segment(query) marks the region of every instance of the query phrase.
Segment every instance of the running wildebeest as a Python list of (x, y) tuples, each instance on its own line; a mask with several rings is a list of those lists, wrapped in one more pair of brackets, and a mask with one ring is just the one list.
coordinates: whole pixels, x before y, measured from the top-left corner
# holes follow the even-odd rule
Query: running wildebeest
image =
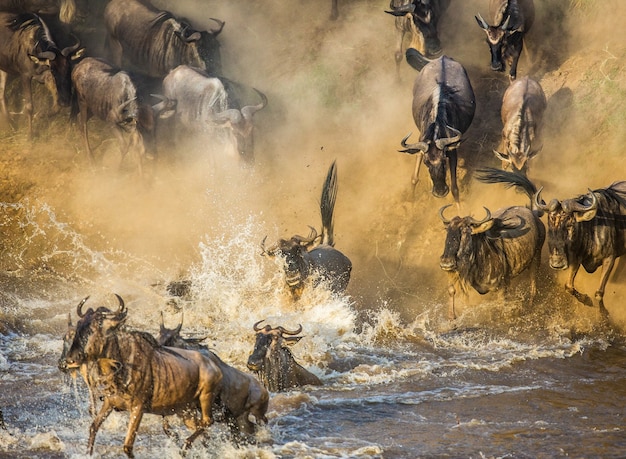
[(490, 0), (489, 10), (493, 25), (488, 24), (479, 13), (475, 18), (479, 26), (485, 31), (491, 54), (491, 69), (495, 71), (504, 71), (506, 62), (509, 66), (509, 80), (516, 80), (518, 62), (524, 45), (524, 36), (532, 27), (535, 17), (534, 0)]
[(438, 57), (442, 52), (441, 44), (438, 33), (438, 25), (442, 15), (449, 6), (450, 0), (391, 0), (387, 13), (395, 16), (396, 38), (397, 36), (395, 56), (396, 66), (398, 73), (400, 64), (404, 58), (403, 44), (405, 35), (409, 34), (411, 41), (410, 47), (417, 49), (423, 54), (430, 58)]
[[(77, 370), (86, 363), (95, 363), (98, 367), (98, 386), (91, 389), (101, 391), (103, 402), (99, 412), (91, 424), (88, 445), (88, 454), (93, 454), (96, 435), (101, 425), (113, 410), (128, 411), (130, 416), (128, 428), (124, 443), (124, 451), (128, 457), (133, 457), (133, 444), (144, 413), (158, 414), (164, 416), (178, 414), (194, 432), (185, 440), (185, 449), (213, 423), (212, 408), (222, 377), (221, 371), (211, 360), (197, 351), (161, 347), (153, 337), (147, 333), (122, 329), (127, 316), (127, 310), (121, 297), (117, 296), (120, 305), (115, 312), (103, 307), (82, 311), (83, 300), (76, 311), (80, 318), (76, 326), (76, 334), (64, 361), (58, 364), (71, 371)], [(201, 413), (201, 420), (197, 420), (198, 409)]]
[[(408, 134), (401, 142), (403, 153), (417, 154), (415, 170), (412, 179), (413, 185), (417, 184), (422, 160), (427, 167), (433, 184), (432, 194), (437, 197), (445, 197), (451, 189), (455, 201), (459, 203), (459, 192), (457, 182), (457, 150), (464, 134), (471, 124), (475, 113), (475, 95), (465, 68), (459, 63), (451, 58), (444, 56), (431, 61), (412, 48), (407, 51), (407, 59), (411, 65), (420, 71), (415, 80), (413, 87), (412, 113), (416, 125), (420, 132), (419, 143), (407, 144)], [(450, 171), (450, 187), (446, 184), (447, 167)]]
[(163, 81), (163, 93), (168, 99), (177, 101), (176, 112), (174, 116), (175, 122), (174, 132), (178, 134), (184, 130), (194, 133), (205, 131), (209, 127), (224, 127), (229, 137), (229, 142), (237, 152), (238, 157), (247, 162), (254, 162), (254, 127), (252, 122), (254, 114), (267, 105), (267, 96), (255, 89), (261, 100), (258, 104), (244, 106), (240, 108), (232, 108), (232, 99), (221, 78), (212, 77), (202, 70), (184, 65), (181, 65), (170, 71)]
[(256, 378), (237, 369), (227, 364), (218, 356), (200, 343), (204, 339), (190, 338), (183, 338), (180, 334), (182, 327), (182, 320), (176, 328), (170, 330), (164, 326), (163, 319), (162, 313), (158, 341), (160, 345), (165, 346), (199, 351), (212, 360), (222, 373), (223, 377), (216, 394), (216, 403), (222, 410), (225, 422), (229, 425), (234, 440), (245, 439), (244, 435), (252, 435), (255, 431), (255, 425), (249, 420), (249, 415), (253, 415), (258, 424), (267, 422), (266, 414), (269, 401), (269, 394), (267, 390)]
[(495, 155), (502, 161), (504, 169), (510, 165), (514, 169), (526, 174), (529, 160), (542, 150), (541, 135), (543, 124), (543, 116), (547, 106), (545, 94), (539, 83), (533, 79), (526, 76), (511, 83), (504, 94), (501, 110), (501, 117), (503, 125), (501, 151), (494, 150)]
[(267, 389), (272, 392), (281, 392), (291, 388), (309, 385), (322, 385), (320, 379), (297, 363), (288, 347), (299, 342), (302, 336), (295, 336), (302, 332), (302, 325), (296, 331), (290, 331), (280, 326), (272, 328), (269, 324), (262, 328), (258, 326), (263, 320), (252, 325), (256, 335), (255, 347), (248, 359), (247, 365), (249, 369), (256, 372)]
[(7, 107), (5, 90), (9, 74), (19, 76), (22, 88), (22, 96), (24, 103), (22, 111), (27, 117), (29, 138), (33, 138), (33, 105), (31, 84), (33, 80), (43, 83), (51, 94), (53, 101), (52, 112), (57, 113), (60, 105), (68, 106), (70, 102), (71, 86), (70, 76), (71, 68), (71, 61), (80, 57), (84, 50), (78, 42), (71, 46), (62, 49), (58, 48), (45, 23), (40, 17), (34, 14), (26, 13), (22, 14), (0, 13), (0, 41), (3, 45), (0, 48), (0, 110), (5, 122), (9, 122), (9, 112)]
[(617, 258), (626, 253), (626, 181), (619, 181), (606, 188), (602, 188), (591, 191), (587, 194), (560, 201), (554, 198), (546, 205), (540, 197), (541, 189), (536, 193), (535, 202), (548, 216), (548, 232), (549, 262), (550, 267), (557, 270), (568, 270), (568, 276), (565, 286), (566, 291), (570, 293), (579, 301), (589, 306), (593, 306), (594, 302), (588, 295), (578, 292), (574, 286), (574, 281), (581, 264), (588, 273), (594, 273), (601, 265), (602, 273), (599, 287), (595, 294), (595, 302), (604, 318), (608, 315), (603, 299), (607, 283)]
[[(541, 211), (522, 206), (511, 206), (500, 209), (493, 214), (485, 207), (486, 215), (482, 220), (477, 220), (470, 216), (462, 217), (456, 216), (451, 219), (444, 218), (444, 211), (452, 204), (441, 207), (439, 214), (446, 228), (446, 238), (444, 251), (440, 259), (440, 268), (449, 273), (449, 282), (448, 291), (451, 298), (447, 317), (451, 320), (456, 319), (455, 304), (456, 284), (465, 294), (470, 286), (480, 294), (507, 288), (511, 280), (527, 269), (530, 269), (530, 303), (532, 304), (537, 291), (536, 282), (537, 271), (540, 265), (541, 251), (545, 238), (545, 228), (540, 219)], [(479, 180), (491, 183), (502, 183), (522, 189), (528, 196), (532, 206), (536, 186), (521, 174), (489, 168), (480, 171)]]
[(140, 170), (144, 151), (143, 140), (136, 125), (139, 115), (139, 105), (136, 93), (136, 88), (129, 75), (125, 72), (100, 59), (88, 57), (77, 64), (72, 72), (72, 81), (75, 93), (71, 116), (73, 120), (78, 116), (80, 128), (82, 132), (87, 154), (92, 165), (96, 163), (88, 138), (88, 120), (92, 115), (113, 125), (115, 129), (113, 131), (118, 139), (122, 160), (131, 149)]
[(210, 31), (196, 31), (186, 21), (175, 18), (171, 13), (157, 9), (145, 0), (111, 0), (105, 8), (104, 19), (108, 35), (107, 38), (111, 54), (111, 61), (118, 66), (122, 66), (122, 57), (126, 58), (135, 70), (142, 72), (151, 77), (162, 78), (171, 70), (180, 65), (187, 65), (199, 68), (213, 74), (221, 74), (220, 46), (217, 38), (225, 23), (216, 19), (218, 29)]
[(320, 208), (322, 224), (322, 232), (320, 236), (313, 227), (312, 232), (307, 238), (295, 235), (288, 239), (280, 239), (277, 244), (269, 248), (265, 248), (265, 237), (262, 242), (262, 255), (273, 257), (278, 256), (283, 258), (286, 283), (294, 300), (299, 299), (310, 277), (315, 280), (314, 287), (321, 281), (325, 281), (333, 292), (340, 293), (346, 289), (349, 282), (352, 265), (351, 261), (341, 252), (334, 248), (333, 223), (333, 215), (337, 192), (337, 174), (336, 165), (334, 161), (330, 167), (323, 187), (320, 203)]

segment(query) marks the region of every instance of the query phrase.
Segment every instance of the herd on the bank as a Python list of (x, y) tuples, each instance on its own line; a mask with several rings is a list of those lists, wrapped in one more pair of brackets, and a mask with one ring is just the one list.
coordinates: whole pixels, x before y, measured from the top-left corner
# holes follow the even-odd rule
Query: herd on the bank
[[(0, 0), (0, 115), (5, 125), (13, 120), (4, 95), (9, 75), (20, 78), (29, 138), (34, 136), (31, 81), (43, 83), (52, 96), (53, 112), (59, 112), (59, 105), (72, 105), (70, 115), (81, 128), (89, 162), (97, 162), (89, 141), (87, 122), (92, 115), (109, 123), (119, 140), (122, 157), (132, 150), (139, 169), (145, 156), (156, 156), (159, 124), (172, 121), (179, 142), (189, 133), (226, 136), (237, 155), (247, 162), (254, 160), (252, 116), (269, 104), (264, 93), (254, 88), (255, 101), (245, 104), (240, 100), (236, 83), (222, 76), (219, 35), (226, 23), (216, 18), (214, 30), (195, 30), (190, 22), (154, 7), (146, 0), (109, 0), (102, 19), (106, 31), (109, 56), (91, 56), (70, 31), (74, 0)], [(529, 76), (517, 77), (518, 62), (524, 46), (524, 36), (535, 20), (533, 0), (489, 0), (490, 23), (477, 13), (477, 25), (486, 32), (493, 71), (508, 71), (509, 85), (502, 98), (502, 140), (495, 152), (505, 170), (486, 168), (477, 173), (478, 180), (520, 188), (529, 198), (530, 206), (509, 206), (492, 213), (485, 208), (485, 218), (446, 216), (450, 204), (438, 210), (447, 232), (439, 268), (449, 273), (450, 319), (456, 318), (456, 290), (471, 288), (482, 294), (506, 288), (514, 277), (527, 270), (531, 272), (530, 302), (536, 294), (536, 275), (545, 238), (548, 242), (549, 264), (553, 269), (570, 269), (566, 289), (580, 301), (591, 306), (594, 300), (574, 288), (574, 279), (581, 264), (590, 273), (602, 266), (601, 284), (595, 294), (595, 304), (606, 317), (603, 296), (615, 260), (626, 252), (626, 181), (569, 199), (545, 202), (535, 184), (527, 178), (530, 160), (542, 149), (541, 132), (547, 101), (540, 84)], [(184, 441), (185, 449), (215, 421), (227, 422), (236, 441), (246, 440), (265, 419), (270, 393), (322, 382), (296, 362), (287, 346), (299, 342), (302, 326), (292, 331), (255, 322), (256, 344), (246, 364), (260, 379), (229, 366), (200, 342), (181, 337), (181, 325), (171, 330), (162, 325), (158, 339), (145, 332), (127, 330), (124, 326), (128, 311), (120, 296), (118, 309), (113, 311), (103, 306), (83, 311), (86, 298), (77, 306), (78, 323), (69, 321), (59, 368), (67, 372), (79, 372), (90, 389), (90, 413), (93, 418), (87, 447), (92, 454), (98, 429), (113, 409), (131, 412), (123, 450), (132, 458), (134, 440), (144, 412), (164, 416), (163, 431), (177, 439), (165, 416), (178, 414), (193, 433)], [(417, 155), (412, 182), (417, 183), (422, 162), (426, 165), (432, 182), (432, 194), (442, 199), (451, 191), (457, 206), (461, 200), (456, 177), (457, 152), (475, 114), (475, 94), (463, 64), (443, 54), (437, 28), (441, 19), (450, 9), (450, 0), (391, 0), (388, 13), (393, 14), (398, 35), (395, 58), (398, 67), (404, 59), (419, 72), (413, 86), (412, 115), (420, 135), (416, 143), (408, 143), (410, 134), (401, 140), (402, 152)], [(334, 246), (333, 215), (337, 191), (337, 166), (333, 162), (324, 182), (320, 204), (322, 229), (320, 235), (313, 227), (309, 236), (294, 236), (262, 249), (265, 256), (283, 258), (286, 287), (294, 300), (321, 282), (337, 294), (347, 289), (353, 263)], [(331, 0), (331, 19), (338, 16), (337, 0)], [(547, 214), (547, 230), (540, 218)], [(408, 33), (410, 46), (403, 48)]]

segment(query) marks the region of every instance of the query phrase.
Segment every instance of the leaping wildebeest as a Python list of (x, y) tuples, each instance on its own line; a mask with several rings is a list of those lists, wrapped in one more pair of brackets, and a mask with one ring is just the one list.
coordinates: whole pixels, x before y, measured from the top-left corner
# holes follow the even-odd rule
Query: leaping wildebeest
[(509, 80), (516, 80), (518, 62), (523, 48), (525, 35), (532, 27), (535, 17), (534, 0), (490, 0), (489, 9), (493, 25), (489, 25), (478, 12), (475, 18), (478, 24), (485, 32), (487, 36), (487, 41), (491, 54), (491, 69), (495, 71), (504, 71), (506, 62), (509, 66)]
[(397, 36), (395, 57), (397, 72), (405, 54), (403, 48), (405, 35), (409, 34), (411, 41), (409, 46), (418, 50), (423, 54), (430, 58), (438, 57), (442, 52), (438, 31), (439, 20), (449, 5), (450, 0), (391, 0), (389, 7), (385, 12), (395, 16), (396, 38)]
[(296, 387), (308, 385), (323, 385), (319, 378), (297, 363), (288, 347), (297, 343), (302, 337), (297, 335), (302, 332), (301, 324), (297, 330), (291, 331), (279, 326), (273, 328), (269, 325), (258, 327), (262, 320), (252, 325), (256, 335), (255, 347), (247, 362), (248, 368), (258, 374), (261, 380), (270, 392), (281, 392)]
[(320, 208), (322, 224), (322, 232), (319, 236), (313, 227), (312, 232), (308, 237), (295, 235), (288, 239), (280, 239), (277, 244), (269, 248), (265, 247), (265, 237), (262, 242), (262, 255), (272, 257), (282, 257), (286, 283), (292, 296), (295, 300), (299, 299), (308, 281), (314, 279), (314, 286), (321, 281), (325, 281), (328, 287), (335, 293), (341, 293), (346, 289), (350, 279), (352, 264), (348, 257), (334, 247), (333, 222), (333, 215), (337, 192), (337, 171), (336, 162), (333, 162), (329, 169), (323, 186), (320, 204)]
[(166, 328), (163, 322), (163, 314), (161, 314), (161, 321), (158, 341), (161, 346), (193, 350), (197, 350), (212, 360), (222, 373), (223, 377), (221, 382), (217, 388), (216, 397), (216, 404), (221, 408), (224, 415), (224, 420), (230, 428), (234, 439), (237, 440), (244, 435), (252, 435), (255, 431), (255, 426), (248, 417), (253, 415), (257, 424), (266, 423), (267, 419), (265, 415), (267, 411), (269, 402), (269, 394), (266, 388), (253, 376), (243, 372), (227, 364), (216, 354), (199, 343), (204, 339), (184, 338), (179, 334), (182, 328), (182, 320), (176, 328), (172, 329)]
[[(459, 203), (459, 192), (457, 182), (457, 151), (463, 135), (472, 123), (476, 107), (474, 92), (465, 68), (458, 62), (444, 55), (434, 60), (429, 60), (416, 50), (411, 47), (407, 52), (407, 59), (419, 72), (413, 86), (412, 115), (420, 134), (419, 142), (412, 144), (406, 144), (410, 134), (401, 141), (402, 153), (418, 154), (412, 181), (413, 185), (417, 184), (422, 160), (427, 167), (433, 184), (432, 194), (437, 197), (445, 197), (451, 189), (455, 201)], [(450, 172), (450, 188), (446, 182), (447, 168)]]
[(608, 314), (603, 300), (607, 283), (617, 258), (626, 253), (626, 181), (618, 181), (606, 188), (600, 188), (570, 199), (561, 200), (553, 199), (546, 205), (540, 197), (541, 190), (536, 194), (535, 201), (548, 215), (548, 232), (549, 262), (550, 267), (557, 270), (568, 270), (568, 277), (564, 288), (579, 301), (593, 307), (594, 303), (588, 295), (578, 292), (574, 286), (574, 281), (581, 264), (588, 273), (594, 273), (601, 265), (602, 273), (599, 287), (595, 294), (595, 302), (605, 318)]
[[(148, 112), (146, 107), (141, 107), (137, 95), (136, 86), (127, 73), (103, 60), (89, 57), (78, 63), (73, 70), (71, 75), (74, 92), (71, 115), (72, 120), (78, 117), (80, 127), (82, 131), (87, 154), (92, 166), (95, 162), (88, 135), (88, 121), (92, 115), (115, 126), (114, 132), (119, 141), (120, 151), (123, 159), (130, 150), (134, 156), (140, 172), (142, 172), (142, 161), (145, 154), (145, 147), (141, 129), (149, 124), (149, 129), (155, 130), (153, 114)], [(172, 104), (167, 101), (162, 100), (149, 111), (158, 112), (172, 110)], [(154, 115), (159, 116), (159, 112)]]
[(162, 78), (171, 70), (180, 65), (188, 65), (202, 69), (212, 74), (221, 74), (220, 44), (217, 38), (225, 23), (214, 18), (219, 27), (211, 31), (196, 31), (186, 21), (175, 18), (170, 12), (158, 10), (146, 0), (111, 0), (107, 5), (104, 12), (104, 19), (107, 31), (107, 38), (111, 54), (111, 61), (120, 68), (124, 57), (135, 69), (151, 77)]
[[(448, 316), (450, 320), (456, 319), (455, 304), (456, 284), (465, 294), (470, 286), (480, 294), (507, 288), (512, 279), (527, 269), (530, 269), (530, 303), (532, 304), (537, 291), (536, 282), (537, 271), (540, 265), (541, 251), (545, 238), (545, 228), (540, 219), (541, 211), (522, 206), (511, 206), (500, 209), (492, 214), (487, 208), (485, 218), (477, 220), (470, 216), (446, 218), (443, 213), (450, 204), (441, 208), (439, 214), (446, 228), (446, 237), (444, 251), (440, 259), (440, 268), (449, 274), (448, 292), (450, 297)], [(534, 194), (537, 190), (534, 184), (521, 174), (493, 169), (483, 169), (478, 179), (490, 183), (502, 183), (522, 189), (528, 196), (532, 206)]]
[[(127, 310), (122, 298), (118, 296), (119, 308), (114, 312), (103, 306), (95, 310), (89, 308), (86, 312), (82, 312), (82, 304), (76, 309), (80, 319), (77, 324), (75, 336), (63, 362), (58, 364), (70, 371), (79, 369), (83, 364), (96, 363), (100, 377), (97, 382), (100, 386), (91, 388), (102, 392), (102, 405), (89, 429), (88, 454), (93, 454), (96, 435), (101, 425), (114, 409), (129, 412), (129, 424), (124, 443), (124, 451), (128, 457), (133, 457), (133, 444), (144, 413), (158, 414), (164, 416), (178, 414), (194, 432), (185, 440), (185, 449), (213, 423), (212, 408), (222, 377), (221, 371), (211, 360), (197, 351), (161, 347), (153, 337), (147, 333), (136, 331), (129, 331), (122, 328), (127, 316)], [(197, 420), (198, 409), (201, 413), (201, 420)]]
[(177, 104), (175, 116), (175, 131), (179, 137), (180, 131), (187, 130), (201, 132), (211, 128), (225, 129), (230, 139), (229, 142), (236, 151), (239, 157), (250, 164), (254, 159), (254, 134), (253, 115), (267, 105), (267, 97), (261, 92), (254, 88), (261, 100), (258, 104), (244, 106), (240, 108), (232, 108), (231, 97), (220, 78), (210, 76), (202, 70), (185, 65), (181, 65), (170, 71), (163, 81), (163, 95), (170, 100), (176, 100)]
[(528, 167), (528, 161), (542, 150), (541, 134), (543, 125), (543, 116), (547, 106), (545, 94), (540, 84), (532, 78), (526, 76), (511, 83), (504, 94), (501, 110), (501, 117), (503, 125), (501, 151), (494, 150), (495, 155), (502, 161), (504, 169), (510, 165), (514, 169), (526, 174)]
[(80, 57), (84, 50), (78, 41), (73, 45), (62, 49), (58, 48), (45, 23), (38, 15), (28, 13), (20, 14), (4, 13), (0, 12), (0, 75), (0, 111), (6, 123), (9, 119), (9, 112), (7, 106), (5, 90), (9, 74), (18, 76), (21, 80), (23, 104), (22, 114), (27, 115), (29, 139), (33, 137), (33, 101), (31, 84), (33, 80), (43, 83), (51, 94), (53, 101), (52, 112), (57, 112), (60, 105), (68, 106), (70, 102), (71, 86), (70, 76), (71, 68), (71, 61)]

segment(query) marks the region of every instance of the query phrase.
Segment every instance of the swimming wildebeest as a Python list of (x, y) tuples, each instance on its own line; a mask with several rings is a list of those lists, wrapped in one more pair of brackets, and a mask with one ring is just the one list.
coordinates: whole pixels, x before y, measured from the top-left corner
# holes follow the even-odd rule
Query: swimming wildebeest
[(298, 342), (303, 336), (295, 336), (302, 332), (301, 324), (296, 331), (290, 331), (280, 326), (272, 328), (269, 324), (262, 328), (258, 326), (263, 320), (252, 325), (256, 335), (255, 347), (248, 359), (247, 365), (249, 369), (257, 373), (268, 390), (275, 392), (280, 392), (291, 388), (309, 385), (323, 385), (319, 378), (297, 363), (288, 347)]
[(485, 31), (491, 54), (491, 69), (495, 71), (505, 71), (505, 61), (509, 66), (509, 77), (512, 81), (516, 78), (518, 62), (524, 45), (524, 36), (531, 29), (535, 16), (534, 0), (490, 0), (490, 15), (494, 25), (489, 25), (479, 13), (475, 18), (479, 26)]
[[(532, 304), (537, 291), (536, 282), (537, 271), (540, 265), (541, 251), (545, 238), (545, 228), (540, 219), (541, 213), (538, 209), (532, 209), (522, 206), (511, 206), (500, 209), (493, 214), (486, 208), (486, 215), (482, 220), (477, 220), (470, 216), (462, 217), (456, 216), (450, 219), (444, 217), (444, 210), (451, 205), (441, 207), (439, 214), (446, 228), (446, 237), (444, 251), (440, 259), (440, 268), (449, 273), (449, 283), (448, 290), (450, 297), (448, 316), (450, 320), (456, 319), (455, 304), (456, 284), (465, 292), (471, 287), (481, 294), (509, 287), (511, 279), (530, 269), (530, 303)], [(478, 179), (490, 183), (503, 183), (521, 188), (529, 197), (531, 203), (537, 188), (522, 174), (494, 169), (483, 169)]]
[[(83, 300), (76, 309), (80, 319), (76, 326), (76, 334), (64, 361), (58, 364), (71, 371), (85, 364), (94, 363), (98, 366), (98, 387), (92, 387), (92, 391), (101, 390), (103, 402), (99, 412), (91, 424), (88, 445), (88, 454), (92, 454), (98, 429), (113, 410), (128, 411), (130, 416), (128, 428), (124, 443), (124, 451), (128, 457), (133, 457), (133, 444), (144, 413), (158, 414), (164, 416), (176, 414), (183, 418), (188, 426), (195, 431), (185, 440), (185, 449), (213, 423), (212, 408), (222, 377), (221, 371), (211, 360), (197, 351), (161, 347), (152, 336), (145, 332), (127, 331), (122, 328), (127, 316), (127, 310), (121, 297), (117, 296), (120, 305), (115, 312), (103, 307), (82, 311)], [(201, 413), (201, 420), (197, 420), (198, 409)]]
[(617, 258), (626, 253), (626, 181), (619, 181), (606, 188), (597, 189), (583, 195), (560, 201), (554, 198), (546, 205), (540, 197), (541, 190), (536, 194), (535, 202), (548, 216), (548, 231), (549, 263), (551, 268), (559, 270), (569, 270), (565, 289), (581, 302), (591, 307), (595, 304), (590, 297), (577, 291), (574, 286), (574, 281), (581, 264), (588, 273), (594, 273), (601, 265), (602, 273), (599, 287), (594, 296), (601, 313), (606, 317), (608, 313), (605, 308), (603, 299), (607, 283)]
[[(407, 144), (408, 135), (400, 142), (404, 149), (399, 152), (418, 154), (412, 183), (417, 185), (422, 158), (427, 167), (433, 184), (432, 194), (437, 197), (445, 197), (451, 189), (455, 201), (459, 203), (459, 192), (457, 182), (457, 151), (463, 135), (472, 123), (475, 111), (475, 96), (466, 71), (460, 63), (446, 56), (430, 61), (411, 47), (407, 52), (407, 58), (420, 72), (416, 78), (413, 88), (412, 114), (416, 125), (420, 132), (420, 141), (414, 144)], [(450, 171), (450, 187), (445, 183), (448, 167)], [(410, 59), (410, 55), (417, 59)]]
[(322, 225), (322, 232), (320, 236), (314, 228), (308, 238), (296, 235), (287, 240), (281, 238), (277, 244), (269, 248), (265, 248), (265, 237), (262, 242), (262, 255), (273, 257), (278, 256), (283, 258), (286, 283), (294, 299), (299, 299), (306, 284), (312, 277), (317, 281), (324, 280), (333, 292), (340, 293), (346, 289), (349, 282), (352, 265), (351, 261), (341, 252), (334, 248), (333, 223), (333, 215), (337, 192), (337, 177), (336, 164), (334, 161), (329, 169), (322, 191), (320, 206)]

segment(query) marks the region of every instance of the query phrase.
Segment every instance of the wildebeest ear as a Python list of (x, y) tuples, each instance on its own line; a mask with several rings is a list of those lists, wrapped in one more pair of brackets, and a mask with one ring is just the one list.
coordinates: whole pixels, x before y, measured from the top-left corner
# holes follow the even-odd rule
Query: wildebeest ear
[(283, 337), (283, 341), (288, 345), (293, 345), (299, 342), (303, 337), (304, 336), (296, 336), (294, 337), (291, 336), (287, 337)]
[(596, 217), (597, 209), (589, 209), (591, 210), (583, 211), (578, 211), (574, 212), (574, 216), (576, 221), (579, 222), (589, 221)]
[(483, 233), (488, 230), (492, 228), (495, 222), (495, 220), (494, 219), (490, 219), (477, 225), (472, 225), (472, 234), (478, 234)]

